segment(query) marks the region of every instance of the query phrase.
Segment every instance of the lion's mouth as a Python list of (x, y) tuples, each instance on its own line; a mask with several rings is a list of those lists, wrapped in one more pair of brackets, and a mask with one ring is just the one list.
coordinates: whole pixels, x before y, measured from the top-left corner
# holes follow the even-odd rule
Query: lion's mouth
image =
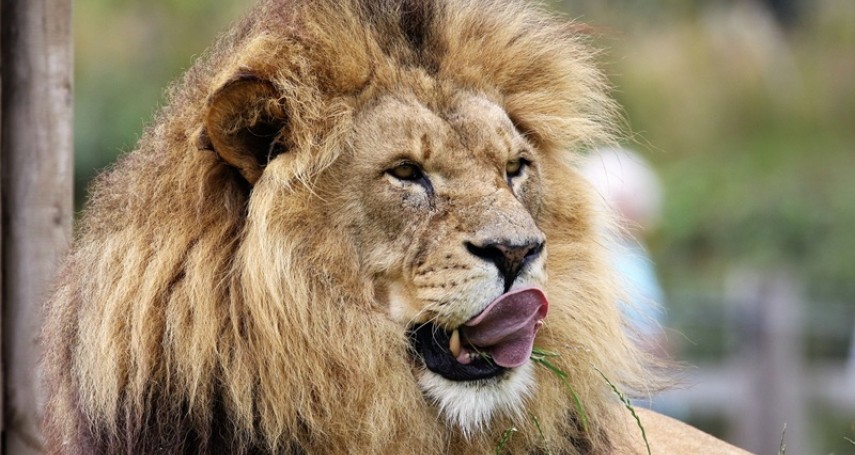
[(527, 361), (532, 351), (535, 335), (547, 313), (549, 303), (542, 291), (536, 288), (524, 288), (501, 295), (477, 315), (462, 325), (450, 331), (431, 323), (421, 324), (412, 328), (409, 336), (415, 352), (429, 370), (452, 381), (468, 381), (495, 377), (509, 369), (519, 367)]

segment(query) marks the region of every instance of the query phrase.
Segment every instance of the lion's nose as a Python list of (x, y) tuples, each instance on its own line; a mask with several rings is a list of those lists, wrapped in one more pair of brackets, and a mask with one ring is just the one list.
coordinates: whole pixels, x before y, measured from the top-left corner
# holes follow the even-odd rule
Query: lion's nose
[(466, 248), (471, 254), (495, 264), (504, 279), (505, 293), (510, 289), (514, 281), (526, 265), (538, 257), (542, 251), (544, 246), (544, 242), (536, 240), (519, 244), (515, 244), (510, 242), (487, 242), (481, 245), (470, 242), (465, 242)]

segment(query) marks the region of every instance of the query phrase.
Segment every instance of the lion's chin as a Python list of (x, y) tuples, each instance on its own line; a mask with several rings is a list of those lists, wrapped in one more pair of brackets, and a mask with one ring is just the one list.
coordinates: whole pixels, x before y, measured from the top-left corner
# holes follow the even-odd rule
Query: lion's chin
[(480, 432), (490, 424), (491, 420), (501, 415), (516, 418), (523, 416), (524, 402), (532, 393), (536, 387), (532, 365), (530, 361), (518, 367), (505, 370), (501, 375), (487, 379), (468, 381), (452, 381), (425, 368), (418, 375), (418, 382), (425, 394), (434, 402), (441, 414), (450, 424), (459, 428), (465, 437), (469, 437)]

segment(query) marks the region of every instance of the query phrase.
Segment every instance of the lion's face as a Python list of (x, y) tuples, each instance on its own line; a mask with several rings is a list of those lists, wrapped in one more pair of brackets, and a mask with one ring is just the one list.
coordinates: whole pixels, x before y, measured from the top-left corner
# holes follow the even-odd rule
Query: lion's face
[(363, 111), (356, 120), (348, 153), (330, 171), (332, 187), (349, 189), (347, 193), (332, 196), (340, 224), (351, 228), (365, 272), (374, 278), (376, 299), (388, 308), (388, 315), (408, 332), (413, 345), (416, 376), (423, 389), (465, 431), (487, 422), (494, 411), (516, 412), (533, 383), (528, 361), (535, 333), (546, 313), (546, 301), (540, 289), (545, 283), (545, 237), (536, 222), (542, 203), (542, 178), (537, 151), (514, 126), (502, 108), (479, 95), (458, 95), (443, 105), (430, 107), (413, 97), (387, 97)]

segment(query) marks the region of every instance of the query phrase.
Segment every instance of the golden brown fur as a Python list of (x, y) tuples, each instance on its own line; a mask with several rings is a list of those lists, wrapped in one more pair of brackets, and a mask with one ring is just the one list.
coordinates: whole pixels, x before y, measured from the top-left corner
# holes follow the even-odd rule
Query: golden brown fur
[[(519, 429), (507, 445), (509, 453), (604, 453), (620, 445), (627, 431), (624, 412), (597, 369), (623, 389), (645, 392), (650, 385), (643, 358), (624, 336), (586, 186), (572, 169), (573, 150), (609, 139), (612, 106), (590, 52), (567, 24), (511, 0), (366, 1), (270, 0), (262, 3), (227, 35), (170, 90), (170, 100), (134, 151), (96, 181), (75, 244), (47, 311), (45, 370), (49, 396), (46, 424), (50, 453), (491, 453), (507, 427)], [(390, 315), (392, 289), (401, 278), (402, 255), (423, 215), (402, 223), (393, 210), (366, 210), (387, 200), (368, 190), (372, 151), (395, 141), (435, 141), (436, 147), (481, 141), (479, 126), (421, 137), (380, 126), (441, 123), (433, 113), (451, 109), (487, 125), (484, 142), (507, 136), (532, 150), (537, 162), (521, 203), (478, 182), (458, 188), (460, 196), (497, 194), (496, 207), (537, 224), (519, 229), (545, 234), (550, 312), (535, 344), (560, 355), (553, 362), (566, 372), (588, 415), (585, 432), (566, 388), (546, 369), (535, 369), (536, 389), (516, 416), (502, 412), (469, 436), (448, 421), (420, 389), (401, 314)], [(448, 220), (435, 225), (453, 238), (492, 209), (450, 201), (444, 208)], [(486, 159), (475, 144), (460, 160)], [(242, 147), (247, 143), (262, 147), (247, 155)], [(432, 308), (415, 308), (416, 320)]]

